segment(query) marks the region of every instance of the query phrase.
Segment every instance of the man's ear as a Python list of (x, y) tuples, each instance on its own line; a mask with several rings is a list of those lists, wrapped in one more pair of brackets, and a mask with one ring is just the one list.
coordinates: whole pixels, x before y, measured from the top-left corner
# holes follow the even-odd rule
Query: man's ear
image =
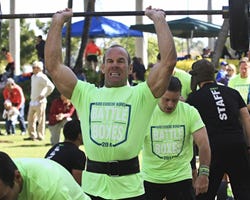
[(19, 186), (20, 190), (19, 192), (21, 192), (23, 181), (22, 176), (19, 170), (15, 170), (15, 174), (14, 177), (15, 175), (14, 180)]

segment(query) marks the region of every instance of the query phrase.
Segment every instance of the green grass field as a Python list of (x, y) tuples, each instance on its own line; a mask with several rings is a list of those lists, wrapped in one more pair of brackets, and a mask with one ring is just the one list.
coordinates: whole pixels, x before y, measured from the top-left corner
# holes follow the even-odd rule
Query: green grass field
[[(18, 126), (16, 128), (16, 135), (14, 135), (0, 136), (0, 151), (3, 151), (9, 154), (12, 158), (29, 157), (33, 157), (37, 158), (44, 157), (47, 152), (51, 147), (50, 142), (50, 133), (48, 129), (46, 129), (46, 133), (45, 140), (41, 141), (25, 141), (22, 139), (28, 137), (28, 134), (22, 136), (18, 133), (20, 132)], [(5, 132), (2, 126), (1, 129), (1, 133)], [(61, 141), (63, 140), (63, 136), (61, 132)]]

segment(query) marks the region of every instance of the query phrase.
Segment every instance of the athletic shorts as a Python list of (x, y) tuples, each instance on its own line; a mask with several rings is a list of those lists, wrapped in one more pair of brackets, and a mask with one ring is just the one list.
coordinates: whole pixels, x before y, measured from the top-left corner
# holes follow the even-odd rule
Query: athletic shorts
[(93, 62), (91, 61), (95, 62), (98, 62), (97, 57), (97, 55), (88, 55), (86, 59), (88, 62)]

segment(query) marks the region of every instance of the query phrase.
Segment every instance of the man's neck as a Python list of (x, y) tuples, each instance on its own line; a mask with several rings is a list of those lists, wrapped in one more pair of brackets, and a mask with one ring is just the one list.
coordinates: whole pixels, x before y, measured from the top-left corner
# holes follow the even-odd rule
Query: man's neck
[(213, 83), (215, 81), (210, 80), (212, 81), (204, 81), (199, 84), (199, 87), (202, 88), (205, 84), (209, 83)]
[(66, 139), (65, 140), (64, 142), (69, 142), (77, 146), (78, 148), (80, 146), (79, 142), (76, 142), (79, 140), (74, 141)]

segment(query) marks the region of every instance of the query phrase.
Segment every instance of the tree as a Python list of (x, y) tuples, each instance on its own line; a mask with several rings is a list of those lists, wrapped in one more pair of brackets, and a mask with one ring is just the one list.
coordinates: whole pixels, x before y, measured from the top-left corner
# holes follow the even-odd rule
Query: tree
[[(84, 30), (81, 39), (81, 43), (78, 55), (75, 66), (73, 67), (76, 68), (80, 69), (82, 68), (83, 60), (83, 56), (84, 50), (86, 46), (88, 39), (89, 35), (89, 31), (91, 23), (91, 16), (86, 16), (85, 19)], [(88, 3), (87, 8), (87, 12), (90, 12), (95, 10), (95, 0), (89, 0)]]
[(48, 35), (47, 34), (49, 30), (50, 24), (51, 26), (51, 21), (43, 22), (42, 22), (39, 20), (37, 18), (35, 23), (38, 29), (42, 31), (44, 35)]
[[(20, 29), (21, 27), (20, 34), (20, 61), (21, 65), (28, 64), (26, 63), (31, 63), (36, 59), (35, 42), (35, 35), (34, 30), (30, 30), (30, 24), (25, 21), (25, 19), (20, 19)], [(8, 50), (9, 44), (9, 20), (2, 20), (1, 37), (1, 47), (6, 47)], [(2, 54), (1, 56), (1, 60), (5, 59)]]
[(118, 44), (126, 48), (131, 57), (136, 56), (135, 53), (135, 38), (131, 37), (128, 37), (124, 38), (116, 38), (108, 39), (105, 43), (105, 45), (104, 50), (113, 44)]
[(213, 56), (212, 58), (212, 62), (216, 68), (219, 64), (219, 60), (222, 54), (223, 49), (225, 45), (228, 35), (229, 29), (229, 19), (224, 19), (224, 21), (220, 32), (217, 40), (216, 43)]

